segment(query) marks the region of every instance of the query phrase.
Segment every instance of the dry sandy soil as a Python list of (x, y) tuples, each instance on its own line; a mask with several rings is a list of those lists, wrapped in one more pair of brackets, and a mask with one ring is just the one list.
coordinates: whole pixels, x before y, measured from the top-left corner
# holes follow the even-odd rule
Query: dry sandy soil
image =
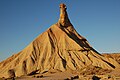
[[(9, 78), (10, 79), (1, 78), (0, 80), (120, 80), (120, 54), (99, 54), (96, 50), (92, 48), (88, 42), (83, 36), (79, 35), (77, 31), (75, 30), (68, 17), (65, 4), (60, 4), (60, 17), (57, 23), (56, 23), (49, 28), (44, 32), (41, 34), (32, 42), (24, 49), (17, 54), (16, 54), (1, 62), (0, 63), (0, 76), (3, 77), (12, 77), (11, 79)], [(21, 76), (22, 77), (14, 77), (16, 76)], [(29, 74), (30, 75), (25, 75), (27, 74)], [(22, 76), (20, 75), (24, 75), (25, 76)], [(48, 69), (47, 70), (47, 71), (44, 70)]]
[[(115, 71), (102, 69), (91, 66), (88, 68), (88, 67), (84, 69), (83, 68), (79, 74), (77, 71), (72, 71), (74, 72), (68, 71), (63, 72), (52, 70), (54, 71), (44, 72), (40, 74), (35, 74), (18, 77), (15, 77), (15, 79), (16, 80), (120, 80), (120, 69), (116, 69)], [(14, 79), (7, 79), (4, 78), (0, 79), (1, 80), (14, 80)]]
[[(43, 72), (42, 74), (36, 74), (23, 76), (19, 77), (15, 77), (15, 80), (120, 80), (120, 69), (116, 69), (113, 71), (114, 70), (101, 69), (100, 67), (96, 67), (91, 66), (87, 67), (81, 70), (81, 72), (74, 71), (74, 72), (67, 71), (65, 72), (55, 71), (55, 70), (47, 72)], [(115, 53), (111, 54), (101, 54), (106, 57), (112, 58), (118, 62), (119, 64), (120, 62), (120, 53)], [(0, 80), (12, 80), (14, 79), (9, 79), (1, 78)], [(94, 79), (97, 78), (99, 79)]]

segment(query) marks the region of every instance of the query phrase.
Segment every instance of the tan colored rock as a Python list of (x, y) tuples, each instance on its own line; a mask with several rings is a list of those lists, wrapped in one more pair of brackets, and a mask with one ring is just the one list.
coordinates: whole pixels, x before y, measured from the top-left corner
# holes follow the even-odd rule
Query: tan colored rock
[(101, 54), (104, 56), (108, 58), (111, 58), (115, 60), (120, 64), (120, 53), (112, 53), (108, 54)]
[(60, 17), (59, 21), (55, 24), (54, 24), (48, 29), (37, 37), (34, 41), (30, 43), (27, 47), (17, 54), (14, 55), (5, 60), (0, 63), (0, 77), (8, 77), (10, 76), (6, 73), (11, 69), (14, 69), (14, 72), (16, 76), (20, 76), (29, 74), (34, 72), (39, 73), (46, 71), (52, 70), (65, 71), (74, 71), (74, 70), (78, 71), (84, 68), (85, 67), (92, 65), (92, 66), (96, 66), (100, 67), (104, 69), (114, 69), (120, 67), (120, 66), (116, 61), (111, 58), (108, 58), (104, 57), (91, 47), (86, 39), (80, 35), (79, 35), (70, 22), (66, 11), (66, 7), (64, 4), (60, 4)]
[(69, 18), (68, 17), (67, 11), (66, 10), (67, 8), (65, 4), (60, 4), (59, 8), (60, 6), (60, 17), (58, 23), (60, 23), (61, 26), (67, 27), (72, 25), (70, 22)]

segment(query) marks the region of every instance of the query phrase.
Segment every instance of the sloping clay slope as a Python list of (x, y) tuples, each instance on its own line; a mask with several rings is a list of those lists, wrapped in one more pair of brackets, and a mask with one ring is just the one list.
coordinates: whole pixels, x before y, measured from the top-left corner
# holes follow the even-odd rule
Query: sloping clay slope
[(62, 71), (69, 70), (79, 70), (84, 67), (87, 66), (91, 65), (96, 66), (103, 68), (112, 69), (119, 67), (119, 64), (114, 60), (110, 58), (106, 58), (102, 56), (98, 53), (91, 47), (89, 45), (85, 38), (84, 38), (78, 34), (77, 33), (74, 28), (70, 26), (67, 28), (59, 28), (61, 27), (57, 24), (54, 24), (46, 31), (39, 36), (23, 50), (19, 53), (12, 56), (6, 60), (0, 63), (0, 75), (6, 77), (8, 77), (8, 71), (12, 69), (13, 70), (14, 70), (16, 76), (19, 76), (32, 73), (32, 72), (37, 71), (41, 72), (51, 70), (49, 69), (54, 69)]
[(115, 60), (120, 64), (120, 53), (111, 53), (113, 54), (110, 53), (108, 54), (101, 54), (104, 56), (108, 58), (111, 58)]
[(114, 69), (119, 67), (119, 65), (116, 61), (111, 58), (106, 58), (101, 55), (91, 47), (85, 38), (78, 34), (70, 22), (68, 18), (66, 10), (66, 6), (63, 4), (61, 4), (60, 7), (60, 18), (58, 22), (50, 27), (50, 28), (40, 35), (24, 49), (20, 52), (1, 62), (0, 65), (0, 77), (4, 77), (19, 76), (29, 74), (40, 73), (51, 70), (65, 71), (69, 70), (70, 71), (75, 71), (73, 70), (79, 71), (83, 68), (88, 66), (90, 65), (100, 67), (106, 69)]

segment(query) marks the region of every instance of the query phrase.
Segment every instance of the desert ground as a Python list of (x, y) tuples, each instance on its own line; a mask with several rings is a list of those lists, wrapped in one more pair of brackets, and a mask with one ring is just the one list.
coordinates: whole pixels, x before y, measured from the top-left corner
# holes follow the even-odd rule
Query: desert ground
[(24, 49), (18, 53), (13, 55), (0, 63), (0, 80), (120, 80), (120, 54), (101, 54), (96, 51), (89, 43), (86, 39), (77, 32), (71, 23), (68, 17), (66, 9), (67, 9), (65, 4), (60, 4), (60, 17), (57, 23), (54, 24), (44, 32), (41, 34)]
[[(41, 73), (22, 76), (20, 77), (14, 77), (14, 79), (12, 78), (0, 78), (0, 80), (15, 80), (13, 79), (18, 80), (120, 80), (120, 69), (111, 70), (103, 69), (102, 69), (98, 67), (88, 66), (90, 67), (87, 67), (81, 70), (80, 72), (76, 71), (71, 71), (73, 72), (69, 71), (62, 72), (60, 71), (54, 70), (48, 71), (50, 72), (45, 71)], [(112, 58), (118, 62), (120, 65), (120, 53), (114, 53), (110, 54), (104, 53), (105, 54), (101, 54), (106, 57)]]
[(28, 76), (15, 77), (14, 79), (12, 78), (4, 79), (6, 78), (1, 78), (0, 80), (120, 80), (120, 76), (116, 76), (111, 74), (110, 76), (110, 74), (102, 75), (94, 75), (96, 74), (92, 75), (81, 75), (68, 72), (58, 72), (56, 73), (52, 72), (54, 73), (49, 73), (39, 74)]

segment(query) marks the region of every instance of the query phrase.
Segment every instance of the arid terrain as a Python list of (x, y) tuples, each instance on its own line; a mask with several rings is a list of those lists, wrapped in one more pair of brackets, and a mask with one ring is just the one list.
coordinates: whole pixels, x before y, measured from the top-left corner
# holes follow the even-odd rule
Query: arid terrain
[(60, 17), (57, 23), (56, 23), (49, 27), (46, 31), (39, 35), (36, 39), (31, 42), (28, 46), (18, 53), (13, 55), (0, 63), (0, 76), (1, 80), (27, 80), (120, 80), (120, 54), (101, 54), (94, 49), (89, 43), (86, 38), (85, 38), (79, 34), (78, 33), (73, 26), (69, 19), (66, 9), (67, 9), (65, 4), (60, 4)]
[[(111, 70), (105, 69), (103, 69), (99, 67), (91, 66), (87, 66), (87, 67), (80, 70), (80, 72), (76, 71), (71, 71), (73, 72), (67, 71), (63, 72), (55, 70), (47, 71), (49, 72), (45, 71), (41, 73), (32, 74), (19, 77), (15, 77), (15, 80), (120, 80), (120, 69)], [(120, 65), (120, 53), (103, 53), (102, 55), (106, 57), (112, 58), (118, 62)], [(1, 78), (0, 80), (6, 80), (4, 79), (6, 78)], [(6, 79), (7, 80), (11, 80), (11, 78), (7, 78), (9, 79)]]
[[(111, 70), (105, 69), (103, 69), (99, 67), (92, 66), (88, 66), (82, 69), (78, 72), (79, 71), (64, 71), (64, 72), (56, 70), (45, 71), (41, 73), (34, 73), (36, 74), (32, 73), (34, 74), (25, 75), (20, 77), (14, 77), (15, 80), (120, 80), (120, 69)], [(1, 78), (0, 80), (13, 80), (13, 78), (6, 78), (8, 79), (4, 78)], [(116, 55), (119, 56), (119, 54)], [(112, 55), (111, 53), (110, 55)]]
[(111, 58), (115, 60), (120, 64), (120, 53), (103, 53), (102, 55), (106, 57)]

